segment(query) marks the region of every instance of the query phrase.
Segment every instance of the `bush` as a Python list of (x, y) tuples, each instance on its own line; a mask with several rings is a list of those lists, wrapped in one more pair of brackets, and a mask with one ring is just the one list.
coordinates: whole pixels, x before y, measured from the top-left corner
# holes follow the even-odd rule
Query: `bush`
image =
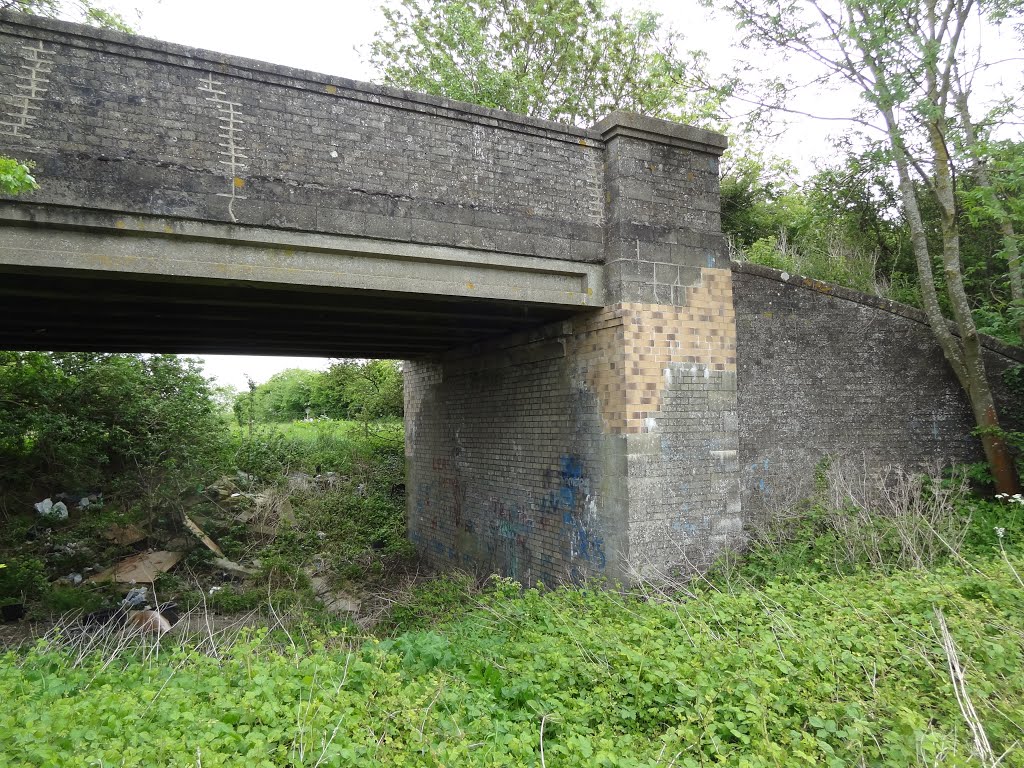
[(47, 495), (55, 492), (97, 490), (132, 497), (177, 494), (216, 469), (227, 457), (223, 426), (216, 413), (209, 386), (197, 362), (174, 356), (82, 353), (0, 352), (0, 487)]

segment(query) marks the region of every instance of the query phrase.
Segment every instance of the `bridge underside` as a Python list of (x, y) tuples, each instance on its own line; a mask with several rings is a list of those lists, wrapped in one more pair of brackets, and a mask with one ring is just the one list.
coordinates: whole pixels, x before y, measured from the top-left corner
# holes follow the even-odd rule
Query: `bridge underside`
[(279, 231), (151, 216), (119, 216), (93, 211), (0, 204), (0, 348), (26, 350), (295, 355), (416, 359), (567, 318), (602, 299), (601, 266), (445, 247), (341, 236)]
[(0, 267), (0, 348), (19, 350), (131, 352), (194, 354), (254, 354), (303, 356), (415, 359), (566, 318), (573, 313), (565, 308), (498, 301), (408, 294), (400, 297), (382, 292), (188, 278), (147, 279), (79, 270), (15, 270)]

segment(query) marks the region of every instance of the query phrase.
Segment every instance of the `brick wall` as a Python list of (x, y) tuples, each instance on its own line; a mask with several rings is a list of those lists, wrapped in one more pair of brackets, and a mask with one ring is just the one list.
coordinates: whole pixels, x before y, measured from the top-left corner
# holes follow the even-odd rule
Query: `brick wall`
[[(751, 265), (735, 265), (734, 296), (737, 321), (740, 448), (743, 511), (748, 520), (764, 515), (808, 494), (812, 486), (815, 466), (826, 456), (843, 456), (878, 467), (890, 464), (919, 468), (983, 460), (979, 442), (969, 434), (974, 426), (968, 403), (922, 316), (916, 310), (845, 289), (800, 278), (785, 278), (777, 271)], [(1024, 357), (1023, 353), (992, 341), (985, 359), (1005, 411), (1006, 393), (999, 385), (1003, 371)]]
[(511, 338), (498, 345), (461, 350), (439, 361), (406, 363), (406, 415), (410, 538), (434, 564), (509, 575), (528, 583), (540, 580), (549, 584), (617, 573), (616, 563), (610, 561), (622, 523), (608, 497), (615, 494), (616, 479), (604, 464), (604, 443), (597, 403), (592, 394), (575, 385), (566, 353), (567, 327), (561, 323), (526, 337)]
[(407, 363), (406, 408), (410, 537), (433, 562), (508, 574), (521, 580), (553, 582), (598, 577), (616, 580), (705, 567), (721, 547), (741, 534), (736, 482), (735, 343), (729, 270), (705, 269), (698, 285), (688, 287), (685, 307), (623, 303), (498, 344), (458, 350), (437, 361)]
[(602, 260), (602, 142), (599, 134), (426, 96), (59, 22), (3, 13), (0, 21), (0, 151), (35, 161), (44, 189), (20, 200), (28, 202), (389, 239), (594, 262)]

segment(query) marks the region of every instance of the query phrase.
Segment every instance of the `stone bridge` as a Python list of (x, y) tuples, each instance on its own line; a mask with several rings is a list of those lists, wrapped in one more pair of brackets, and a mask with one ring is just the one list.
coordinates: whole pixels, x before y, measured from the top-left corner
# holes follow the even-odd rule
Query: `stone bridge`
[[(63, 23), (0, 12), (0, 153), (34, 161), (42, 190), (0, 203), (0, 348), (19, 349), (323, 355), (405, 358), (409, 533), (434, 563), (498, 571), (528, 582), (603, 577), (622, 579), (705, 566), (723, 546), (741, 541), (750, 520), (799, 495), (822, 457), (840, 452), (914, 465), (977, 458), (968, 408), (920, 317), (907, 308), (764, 269), (730, 264), (720, 227), (718, 169), (724, 137), (686, 126), (616, 112), (586, 131), (428, 96)], [(989, 360), (997, 374), (1023, 357), (992, 341)]]

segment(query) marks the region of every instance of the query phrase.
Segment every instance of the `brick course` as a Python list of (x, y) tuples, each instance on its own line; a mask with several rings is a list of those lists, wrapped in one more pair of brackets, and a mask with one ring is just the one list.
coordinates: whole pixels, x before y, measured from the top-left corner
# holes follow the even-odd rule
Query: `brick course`
[(39, 57), (46, 59), (46, 87), (31, 104), (29, 126), (18, 130), (0, 124), (0, 150), (34, 162), (46, 185), (30, 197), (32, 202), (358, 236), (593, 262), (602, 260), (602, 140), (598, 134), (445, 100), (74, 25), (5, 13), (0, 18), (0, 120), (9, 123), (25, 111), (24, 93), (18, 86), (26, 66)]

